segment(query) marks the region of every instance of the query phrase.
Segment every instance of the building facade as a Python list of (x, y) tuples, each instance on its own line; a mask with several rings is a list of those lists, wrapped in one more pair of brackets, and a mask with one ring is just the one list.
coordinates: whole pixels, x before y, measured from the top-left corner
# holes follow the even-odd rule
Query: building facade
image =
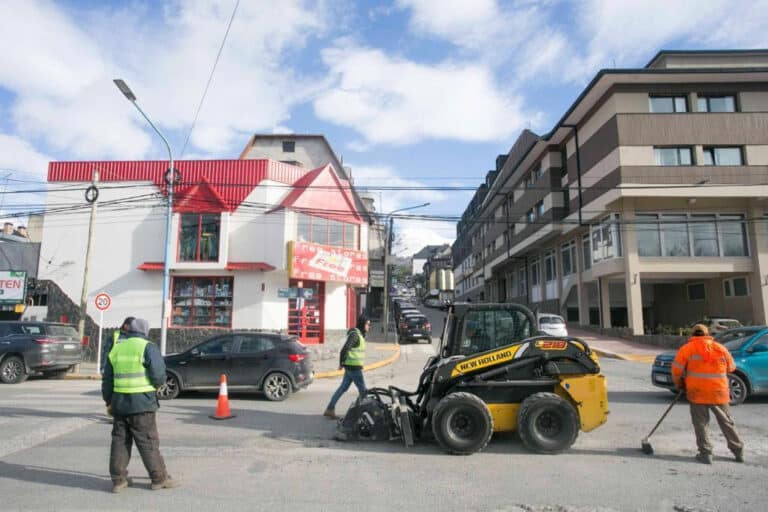
[(607, 327), (629, 327), (634, 335), (656, 330), (661, 326), (683, 326), (707, 316), (729, 316), (747, 323), (764, 324), (768, 319), (768, 244), (767, 240), (768, 190), (768, 51), (661, 52), (642, 69), (613, 69), (600, 71), (550, 133), (540, 136), (526, 130), (478, 190), (457, 227), (454, 260), (459, 298), (521, 302), (543, 311), (563, 314), (570, 322)]
[[(178, 161), (176, 167), (181, 173), (181, 182), (175, 187), (172, 223), (170, 316), (167, 320), (170, 340), (175, 330), (256, 329), (287, 332), (298, 336), (304, 343), (324, 343), (329, 336), (339, 336), (353, 323), (358, 310), (358, 291), (368, 285), (367, 226), (357, 209), (348, 184), (330, 164), (311, 169), (264, 159), (234, 160)], [(82, 204), (82, 191), (96, 169), (100, 174), (98, 209), (94, 230), (94, 251), (90, 274), (89, 316), (98, 317), (92, 298), (102, 291), (112, 296), (112, 306), (105, 314), (105, 325), (115, 326), (128, 315), (146, 318), (154, 329), (160, 327), (162, 277), (165, 236), (165, 185), (162, 178), (167, 161), (111, 162), (52, 162), (49, 167), (48, 182), (73, 184), (72, 190), (48, 195), (47, 212), (67, 211), (66, 215), (52, 213), (44, 220), (39, 277), (55, 282), (70, 298), (80, 297), (88, 232), (89, 208), (72, 209), (72, 204)]]

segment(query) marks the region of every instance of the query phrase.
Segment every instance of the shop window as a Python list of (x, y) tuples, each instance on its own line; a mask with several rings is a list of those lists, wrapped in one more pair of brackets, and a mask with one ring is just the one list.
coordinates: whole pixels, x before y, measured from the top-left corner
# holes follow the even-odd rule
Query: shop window
[(300, 213), (296, 213), (297, 219), (297, 231), (296, 240), (330, 246), (347, 248), (357, 250), (359, 246), (359, 226), (355, 224), (347, 223), (321, 217), (312, 216)]
[(700, 302), (706, 300), (706, 292), (704, 283), (693, 283), (687, 285), (687, 297), (689, 302)]
[(637, 227), (638, 255), (645, 256), (687, 257), (748, 256), (748, 244), (744, 215), (688, 214), (637, 214)]
[(172, 322), (174, 326), (201, 327), (230, 327), (232, 323), (233, 283), (233, 277), (175, 277), (172, 290), (173, 312)]
[(743, 215), (720, 215), (718, 221), (718, 229), (722, 246), (722, 256), (748, 256), (748, 246), (747, 241), (746, 228)]
[(179, 237), (179, 250), (178, 257), (179, 261), (218, 261), (219, 255), (220, 221), (220, 214), (181, 214), (181, 223)]
[(681, 257), (690, 256), (688, 228), (686, 215), (662, 215), (661, 234), (664, 240), (663, 247), (663, 255), (670, 257)]

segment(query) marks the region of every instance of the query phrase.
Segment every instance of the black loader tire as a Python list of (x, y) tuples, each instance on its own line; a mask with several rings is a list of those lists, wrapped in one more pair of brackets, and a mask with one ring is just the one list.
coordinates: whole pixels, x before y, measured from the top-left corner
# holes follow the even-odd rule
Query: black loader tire
[(540, 392), (527, 397), (522, 403), (518, 415), (518, 433), (525, 447), (532, 451), (545, 454), (555, 454), (566, 450), (572, 446), (576, 439), (580, 428), (580, 422), (578, 414), (573, 405), (556, 393)]
[(472, 393), (459, 392), (447, 395), (440, 400), (434, 410), (432, 417), (432, 427), (433, 433), (439, 445), (448, 453), (458, 455), (468, 455), (483, 450), (487, 445), (493, 433), (493, 421), (489, 410), (484, 401)]

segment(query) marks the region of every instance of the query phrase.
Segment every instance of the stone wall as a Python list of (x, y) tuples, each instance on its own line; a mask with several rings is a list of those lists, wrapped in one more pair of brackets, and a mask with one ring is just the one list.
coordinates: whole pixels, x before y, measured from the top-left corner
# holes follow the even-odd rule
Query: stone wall
[(657, 347), (675, 349), (681, 347), (687, 340), (687, 336), (665, 335), (633, 335), (630, 328), (604, 328), (588, 325), (578, 325), (579, 329), (594, 332), (605, 335), (617, 337), (641, 344), (651, 345)]

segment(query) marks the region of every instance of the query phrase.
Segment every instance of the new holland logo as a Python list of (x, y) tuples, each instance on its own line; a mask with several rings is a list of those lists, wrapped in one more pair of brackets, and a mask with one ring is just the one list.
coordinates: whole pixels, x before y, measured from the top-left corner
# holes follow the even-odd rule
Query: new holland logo
[(508, 361), (513, 359), (515, 353), (519, 347), (515, 347), (475, 357), (461, 362), (452, 370), (452, 377), (481, 369), (503, 362)]

